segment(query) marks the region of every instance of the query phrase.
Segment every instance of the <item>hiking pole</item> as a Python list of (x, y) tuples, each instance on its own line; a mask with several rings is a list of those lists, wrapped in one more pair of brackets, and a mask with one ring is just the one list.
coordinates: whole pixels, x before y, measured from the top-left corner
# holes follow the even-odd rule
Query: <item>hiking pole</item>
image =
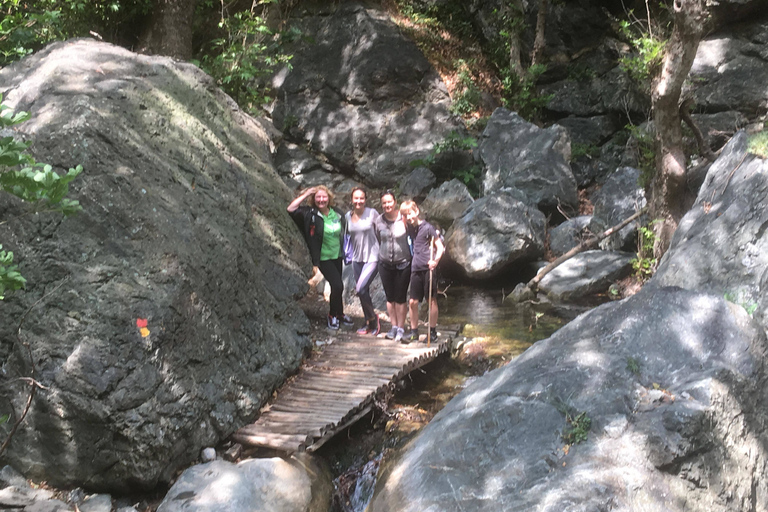
[[(429, 278), (428, 301), (428, 325), (427, 342), (427, 346), (430, 347), (431, 342), (432, 306), (431, 308), (432, 294), (433, 274), (433, 270), (430, 266), (429, 273)], [(430, 262), (433, 258), (434, 242), (434, 237), (430, 237)]]

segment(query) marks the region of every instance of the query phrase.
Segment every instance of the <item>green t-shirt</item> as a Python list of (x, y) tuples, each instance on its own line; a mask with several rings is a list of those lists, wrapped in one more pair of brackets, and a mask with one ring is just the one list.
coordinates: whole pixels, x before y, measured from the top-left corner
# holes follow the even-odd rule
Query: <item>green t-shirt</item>
[(327, 217), (319, 212), (324, 222), (324, 227), (320, 258), (321, 261), (334, 260), (341, 256), (341, 244), (340, 240), (341, 224), (341, 217), (331, 208)]

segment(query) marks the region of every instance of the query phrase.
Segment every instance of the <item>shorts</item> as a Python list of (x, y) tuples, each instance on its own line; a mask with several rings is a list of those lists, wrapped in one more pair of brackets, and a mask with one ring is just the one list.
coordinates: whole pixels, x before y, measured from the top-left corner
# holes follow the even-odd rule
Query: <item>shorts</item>
[(402, 268), (385, 263), (380, 261), (378, 267), (379, 273), (386, 297), (387, 302), (402, 304), (407, 302), (407, 296), (408, 288), (411, 272), (409, 263)]
[[(429, 274), (429, 270), (425, 270), (421, 271), (412, 271), (410, 279), (410, 299), (421, 302), (426, 296), (428, 298), (430, 281)], [(435, 271), (433, 269), (432, 284), (432, 298), (436, 297), (437, 291), (437, 276)]]

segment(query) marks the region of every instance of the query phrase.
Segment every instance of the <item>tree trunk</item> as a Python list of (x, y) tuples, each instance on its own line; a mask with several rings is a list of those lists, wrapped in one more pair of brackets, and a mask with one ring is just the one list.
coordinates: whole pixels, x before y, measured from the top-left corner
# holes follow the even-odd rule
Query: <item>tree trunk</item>
[(650, 214), (652, 219), (660, 219), (654, 226), (656, 237), (654, 254), (659, 259), (669, 246), (675, 230), (684, 213), (684, 200), (686, 177), (686, 159), (683, 147), (682, 128), (679, 110), (679, 103), (683, 84), (690, 70), (702, 35), (706, 11), (705, 0), (675, 0), (673, 4), (674, 20), (673, 32), (667, 44), (662, 70), (655, 81), (652, 93), (652, 109), (657, 142), (657, 173), (651, 184)]
[[(509, 33), (510, 41), (509, 64), (511, 75), (522, 79), (524, 75), (524, 71), (521, 60), (521, 47), (520, 34), (522, 23), (513, 23)], [(521, 0), (514, 0), (508, 8), (508, 15), (512, 20), (517, 16), (524, 17), (525, 13)]]
[(193, 23), (196, 0), (155, 0), (152, 16), (148, 25), (140, 38), (139, 51), (146, 53), (170, 56), (176, 58), (186, 60), (191, 59), (193, 52), (192, 44), (193, 30)]
[(541, 63), (541, 61), (545, 47), (545, 32), (548, 0), (539, 0), (537, 17), (536, 32), (531, 59), (531, 66)]

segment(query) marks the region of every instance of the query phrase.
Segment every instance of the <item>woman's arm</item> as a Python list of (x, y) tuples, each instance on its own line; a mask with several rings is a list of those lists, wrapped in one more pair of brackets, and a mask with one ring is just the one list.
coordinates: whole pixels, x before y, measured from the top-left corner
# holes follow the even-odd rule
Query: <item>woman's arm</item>
[(290, 203), (287, 207), (287, 211), (291, 213), (295, 212), (304, 200), (308, 197), (313, 194), (317, 191), (316, 187), (311, 187), (306, 189)]

